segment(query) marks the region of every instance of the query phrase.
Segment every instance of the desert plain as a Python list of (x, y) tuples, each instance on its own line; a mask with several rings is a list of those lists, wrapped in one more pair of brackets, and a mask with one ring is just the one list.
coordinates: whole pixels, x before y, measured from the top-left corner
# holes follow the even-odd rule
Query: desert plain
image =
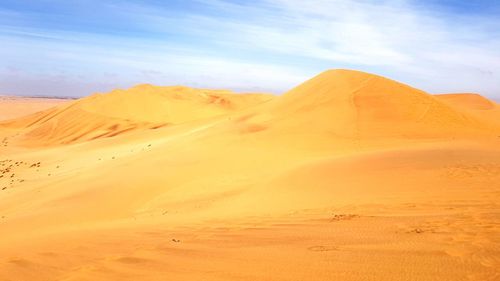
[(144, 84), (127, 89), (95, 94), (76, 100), (0, 97), (0, 281), (33, 280), (288, 280), (500, 280), (500, 104), (475, 93), (431, 94), (380, 76), (352, 70), (328, 70), (281, 95), (245, 93), (174, 86), (163, 87)]

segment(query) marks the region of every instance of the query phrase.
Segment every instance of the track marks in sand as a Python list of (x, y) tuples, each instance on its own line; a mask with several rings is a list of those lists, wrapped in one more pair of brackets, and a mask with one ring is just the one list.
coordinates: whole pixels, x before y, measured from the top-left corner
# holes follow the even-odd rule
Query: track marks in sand
[(25, 180), (23, 173), (26, 169), (40, 168), (41, 162), (33, 162), (19, 161), (15, 161), (11, 159), (0, 160), (0, 186), (1, 190), (5, 190), (9, 188), (12, 188), (19, 184), (24, 182)]
[[(417, 211), (425, 212), (426, 214), (417, 216), (411, 221), (399, 225), (400, 229), (396, 232), (402, 237), (411, 237), (415, 241), (432, 241), (427, 245), (459, 261), (465, 271), (464, 276), (468, 276), (468, 280), (498, 280), (500, 276), (500, 240), (497, 235), (500, 231), (500, 205), (469, 202), (445, 206), (430, 204)], [(435, 210), (434, 215), (431, 211)]]
[(312, 247), (308, 247), (309, 252), (310, 251), (319, 252), (334, 251), (338, 251), (339, 249), (338, 247), (332, 246), (310, 246)]
[(334, 214), (332, 218), (331, 219), (332, 222), (339, 221), (350, 220), (355, 219), (360, 217), (359, 215), (355, 214)]
[(449, 178), (460, 179), (470, 178), (475, 177), (482, 177), (486, 179), (491, 178), (500, 174), (500, 165), (496, 164), (467, 164), (459, 164), (447, 166), (444, 175)]

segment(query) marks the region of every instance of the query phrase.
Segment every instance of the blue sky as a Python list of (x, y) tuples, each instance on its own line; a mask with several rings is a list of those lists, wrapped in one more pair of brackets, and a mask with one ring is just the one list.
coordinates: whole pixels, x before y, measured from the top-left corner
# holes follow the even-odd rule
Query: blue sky
[(477, 92), (500, 101), (500, 1), (410, 0), (286, 0), (228, 1), (224, 0), (162, 1), (158, 0), (136, 1), (104, 0), (40, 0), (36, 1), (0, 0), (0, 94), (80, 96), (143, 83), (231, 89), (238, 91), (263, 91), (281, 93), (324, 70), (334, 68), (350, 68), (381, 74), (433, 93), (452, 92)]

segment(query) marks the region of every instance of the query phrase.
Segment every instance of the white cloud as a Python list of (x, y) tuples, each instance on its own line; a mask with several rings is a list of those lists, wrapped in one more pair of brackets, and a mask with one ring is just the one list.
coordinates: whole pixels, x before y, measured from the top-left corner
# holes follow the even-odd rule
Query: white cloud
[[(500, 99), (500, 51), (500, 20), (483, 15), (456, 15), (418, 7), (410, 1), (374, 1), (318, 0), (303, 1), (297, 0), (266, 0), (261, 9), (274, 10), (274, 13), (265, 12), (265, 17), (260, 18), (254, 7), (254, 20), (250, 23), (237, 19), (219, 21), (215, 24), (208, 21), (203, 22), (219, 29), (232, 31), (229, 36), (242, 45), (249, 45), (275, 52), (329, 61), (333, 67), (346, 65), (388, 74), (431, 91), (479, 91)], [(204, 2), (220, 8), (225, 2), (217, 0)], [(246, 6), (226, 5), (228, 10), (244, 10)]]
[[(203, 9), (180, 12), (169, 8), (119, 1), (101, 5), (117, 17), (150, 33), (143, 36), (99, 34), (80, 31), (41, 30), (30, 27), (11, 27), (3, 30), (2, 42), (7, 42), (0, 50), (0, 55), (8, 57), (0, 66), (25, 64), (25, 73), (36, 75), (50, 68), (67, 76), (80, 75), (96, 85), (102, 85), (99, 75), (103, 73), (116, 73), (116, 85), (122, 86), (142, 82), (166, 84), (187, 84), (212, 87), (282, 91), (326, 68), (354, 68), (388, 76), (432, 92), (476, 91), (500, 99), (500, 37), (500, 21), (492, 16), (473, 14), (455, 14), (419, 4), (415, 1), (393, 0), (378, 1), (358, 0), (266, 0), (236, 3), (223, 0), (197, 0)], [(31, 60), (34, 66), (28, 71), (26, 66)], [(37, 50), (30, 51), (33, 44), (37, 45)], [(150, 79), (155, 81), (137, 81), (141, 79)]]

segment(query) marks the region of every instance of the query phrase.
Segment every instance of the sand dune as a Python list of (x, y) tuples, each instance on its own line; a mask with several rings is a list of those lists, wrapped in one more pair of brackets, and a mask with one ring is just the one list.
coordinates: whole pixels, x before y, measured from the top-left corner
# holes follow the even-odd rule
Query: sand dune
[(437, 98), (447, 104), (458, 109), (466, 112), (487, 123), (500, 124), (500, 105), (493, 101), (487, 99), (477, 94), (443, 94), (439, 95), (436, 95)]
[(488, 126), (466, 111), (453, 107), (429, 94), (406, 85), (378, 76), (362, 72), (346, 70), (329, 70), (298, 86), (274, 101), (267, 111), (260, 115), (256, 115), (255, 119), (264, 119), (275, 126), (283, 127), (288, 131), (328, 132), (333, 136), (353, 138), (378, 137), (413, 138), (428, 138), (466, 136), (489, 135), (492, 130), (497, 131), (499, 126)]
[(143, 85), (94, 96), (1, 124), (0, 135), (5, 141), (0, 148), (0, 253), (0, 280), (293, 280), (498, 280), (500, 276), (499, 204), (500, 160), (500, 127), (489, 113), (499, 107), (478, 96), (435, 96), (379, 76), (348, 70), (333, 70), (322, 73), (281, 96), (242, 95), (221, 91)]
[(439, 99), (452, 105), (461, 108), (471, 110), (493, 110), (499, 106), (493, 101), (487, 99), (478, 94), (466, 93), (461, 93), (459, 94), (446, 94), (434, 95)]
[(139, 85), (127, 90), (117, 90), (104, 94), (95, 94), (91, 96), (16, 120), (0, 123), (0, 126), (8, 128), (20, 128), (24, 129), (19, 138), (24, 139), (26, 145), (49, 145), (66, 144), (107, 137), (111, 137), (135, 130), (148, 129), (157, 129), (162, 127), (226, 114), (270, 100), (273, 96), (264, 94), (237, 94), (222, 90), (207, 90), (184, 87), (158, 87), (150, 85)]

